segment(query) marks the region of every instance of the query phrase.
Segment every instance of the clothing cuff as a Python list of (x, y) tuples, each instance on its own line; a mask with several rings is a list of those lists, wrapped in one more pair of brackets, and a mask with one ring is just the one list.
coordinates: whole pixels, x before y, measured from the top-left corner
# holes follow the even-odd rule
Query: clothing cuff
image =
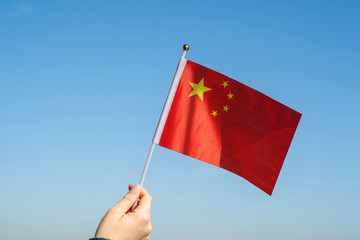
[(94, 237), (96, 238), (91, 238), (88, 240), (112, 240), (108, 238)]

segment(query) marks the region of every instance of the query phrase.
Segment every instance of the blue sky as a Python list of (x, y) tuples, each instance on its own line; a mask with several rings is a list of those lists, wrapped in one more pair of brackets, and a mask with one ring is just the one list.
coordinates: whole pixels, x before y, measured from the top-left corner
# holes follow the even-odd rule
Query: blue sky
[(5, 239), (86, 239), (92, 236), (102, 215), (127, 192), (127, 184), (138, 182), (155, 129), (184, 43), (191, 45), (186, 58), (222, 73), (262, 92), (303, 114), (274, 191), (270, 197), (240, 177), (223, 170), (160, 147), (156, 147), (145, 184), (153, 198), (152, 218), (153, 226), (152, 239), (252, 239), (328, 239), (359, 239), (360, 193), (359, 123), (360, 83), (360, 2), (354, 1), (84, 1), (2, 1), (0, 7), (0, 238)]

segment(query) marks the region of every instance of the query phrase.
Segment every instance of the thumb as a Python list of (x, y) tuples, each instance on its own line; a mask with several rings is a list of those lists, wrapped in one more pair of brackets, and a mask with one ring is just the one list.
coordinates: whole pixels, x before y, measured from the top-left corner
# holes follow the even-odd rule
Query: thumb
[(135, 203), (138, 199), (140, 194), (140, 190), (141, 190), (139, 185), (135, 185), (118, 203), (113, 206), (113, 209), (117, 211), (117, 212), (121, 214), (125, 214)]

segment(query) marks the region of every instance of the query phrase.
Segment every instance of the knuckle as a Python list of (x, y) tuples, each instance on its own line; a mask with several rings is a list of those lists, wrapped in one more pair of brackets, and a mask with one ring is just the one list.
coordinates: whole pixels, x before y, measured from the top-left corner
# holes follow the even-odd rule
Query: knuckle
[(147, 225), (146, 229), (146, 233), (149, 234), (152, 232), (152, 226), (151, 222)]
[(136, 201), (136, 196), (132, 194), (126, 194), (123, 199), (128, 200), (126, 201), (132, 202)]
[(150, 216), (146, 215), (142, 217), (142, 221), (145, 223), (150, 223)]
[(107, 215), (111, 215), (116, 213), (117, 212), (117, 208), (118, 207), (114, 206), (112, 207), (107, 211)]
[(146, 214), (142, 214), (144, 215), (139, 216), (139, 220), (142, 224), (146, 224), (150, 223), (150, 216)]

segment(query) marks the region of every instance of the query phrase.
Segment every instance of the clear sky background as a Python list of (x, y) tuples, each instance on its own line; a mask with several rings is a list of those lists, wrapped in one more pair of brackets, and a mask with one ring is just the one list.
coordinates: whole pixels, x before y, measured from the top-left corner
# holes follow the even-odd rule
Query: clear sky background
[(271, 197), (237, 175), (157, 146), (144, 185), (153, 196), (152, 220), (153, 228), (152, 239), (164, 240), (201, 239), (291, 240), (316, 239), (360, 239), (359, 219), (360, 215), (360, 155), (360, 107), (360, 1), (110, 1), (8, 1), (0, 0), (0, 238), (12, 240), (85, 239), (92, 237), (103, 214), (126, 193), (128, 184), (138, 182), (164, 102), (184, 44), (191, 45), (186, 58), (222, 73), (266, 94), (303, 114), (274, 191)]

